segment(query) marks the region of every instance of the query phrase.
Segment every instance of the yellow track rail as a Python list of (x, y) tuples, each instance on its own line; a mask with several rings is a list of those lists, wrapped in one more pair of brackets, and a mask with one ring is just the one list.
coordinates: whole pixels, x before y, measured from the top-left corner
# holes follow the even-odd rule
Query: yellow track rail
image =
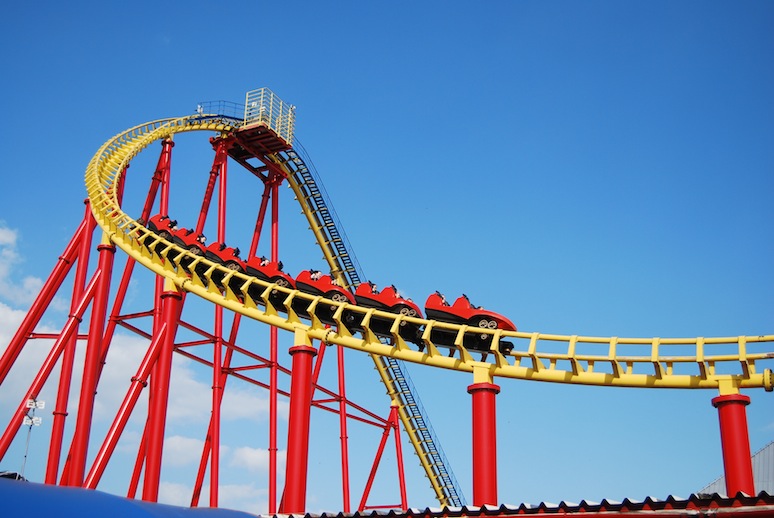
[[(623, 338), (512, 332), (476, 328), (474, 332), (493, 334), (495, 344), (504, 338), (514, 343), (514, 350), (506, 357), (494, 349), (487, 354), (488, 361), (474, 358), (481, 353), (467, 350), (462, 344), (468, 326), (412, 318), (330, 301), (324, 303), (339, 306), (334, 318), (340, 324), (337, 331), (328, 328), (315, 318), (310, 321), (300, 319), (291, 308), (291, 300), (302, 298), (312, 301), (311, 312), (322, 299), (297, 291), (279, 287), (231, 270), (194, 255), (152, 233), (122, 211), (116, 197), (116, 184), (123, 170), (136, 155), (151, 143), (184, 132), (205, 130), (226, 133), (236, 129), (225, 120), (208, 120), (197, 116), (154, 121), (132, 128), (112, 138), (99, 149), (88, 165), (85, 180), (94, 216), (111, 241), (144, 266), (174, 282), (178, 287), (238, 313), (285, 330), (304, 332), (310, 337), (375, 355), (388, 356), (410, 362), (460, 371), (475, 372), (476, 376), (509, 378), (574, 384), (648, 388), (718, 389), (723, 394), (745, 388), (774, 388), (774, 378), (770, 368), (757, 369), (756, 363), (774, 359), (774, 335), (701, 338)], [(423, 350), (401, 338), (397, 332), (402, 320), (424, 325)], [(374, 314), (393, 321), (392, 344), (385, 344), (367, 326)], [(244, 282), (239, 293), (220, 292), (208, 278), (217, 269), (226, 275), (225, 285), (233, 276)], [(431, 342), (431, 330), (440, 328), (455, 331), (457, 338), (453, 354)], [(340, 321), (345, 309), (363, 315), (364, 332), (351, 335)], [(184, 256), (189, 260), (209, 267), (202, 277), (187, 274), (178, 264)], [(272, 288), (288, 294), (283, 308), (276, 308), (267, 300)], [(250, 285), (264, 288), (261, 300), (254, 300), (247, 294)], [(167, 253), (173, 248), (178, 254), (174, 260), (166, 260)], [(158, 243), (153, 254), (142, 244)]]

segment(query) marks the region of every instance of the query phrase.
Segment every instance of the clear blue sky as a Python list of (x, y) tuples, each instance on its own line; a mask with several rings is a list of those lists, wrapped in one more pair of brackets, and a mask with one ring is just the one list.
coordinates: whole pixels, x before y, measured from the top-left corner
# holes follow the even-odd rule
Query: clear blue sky
[[(245, 91), (266, 85), (297, 108), (297, 136), (312, 158), (365, 274), (378, 285), (393, 283), (419, 302), (436, 289), (453, 298), (466, 292), (474, 302), (506, 314), (523, 331), (601, 336), (681, 337), (771, 334), (774, 309), (774, 204), (774, 3), (760, 1), (592, 2), (284, 2), (146, 2), (94, 4), (77, 2), (9, 3), (0, 22), (3, 115), (0, 145), (3, 185), (0, 195), (0, 294), (3, 342), (7, 340), (38, 281), (46, 276), (83, 215), (83, 170), (98, 147), (113, 135), (140, 122), (191, 113), (200, 100), (242, 101)], [(717, 415), (710, 402), (716, 392), (593, 388), (502, 380), (498, 400), (500, 501), (508, 503), (686, 496), (723, 474)], [(409, 366), (415, 385), (465, 494), (471, 501), (469, 375)], [(322, 264), (287, 189), (283, 259), (291, 272)], [(774, 439), (774, 395), (752, 390), (748, 418), (753, 452)], [(411, 506), (422, 507), (436, 503), (407, 445)], [(247, 419), (226, 434), (231, 453), (266, 446), (246, 438), (266, 422)], [(341, 503), (323, 481), (310, 485), (310, 509), (340, 510)], [(375, 409), (386, 403), (367, 362), (362, 373), (350, 376), (351, 391), (373, 389)], [(256, 512), (261, 507), (260, 474), (250, 496), (221, 499)], [(168, 473), (167, 496), (189, 483), (191, 467), (180, 460), (180, 473)], [(205, 175), (211, 159), (205, 144), (201, 163), (173, 162)], [(41, 454), (27, 466), (32, 478), (43, 472)], [(177, 447), (202, 437), (176, 430)], [(236, 464), (224, 483), (245, 485)], [(312, 470), (318, 473), (335, 460), (313, 457)], [(66, 305), (46, 320), (53, 327), (67, 314)], [(105, 490), (123, 492), (118, 474)], [(191, 180), (190, 193), (201, 193), (202, 181)]]

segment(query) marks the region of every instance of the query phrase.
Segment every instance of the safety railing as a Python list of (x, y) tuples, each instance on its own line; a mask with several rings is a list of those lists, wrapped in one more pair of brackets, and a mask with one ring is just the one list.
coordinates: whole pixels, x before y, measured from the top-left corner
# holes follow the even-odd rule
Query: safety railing
[(247, 92), (244, 108), (244, 126), (261, 123), (265, 124), (288, 143), (292, 145), (295, 116), (295, 106), (284, 102), (270, 90), (266, 87)]
[(243, 104), (230, 101), (219, 100), (217, 101), (211, 101), (201, 102), (197, 104), (197, 114), (204, 116), (210, 116), (215, 114), (241, 121), (243, 125), (245, 108)]
[(287, 143), (293, 145), (293, 140), (295, 117), (295, 106), (284, 102), (270, 90), (266, 87), (247, 92), (244, 104), (224, 100), (198, 102), (196, 109), (197, 115), (189, 119), (194, 123), (217, 116), (229, 119), (229, 123), (235, 123), (237, 128), (258, 124), (262, 124), (266, 126)]

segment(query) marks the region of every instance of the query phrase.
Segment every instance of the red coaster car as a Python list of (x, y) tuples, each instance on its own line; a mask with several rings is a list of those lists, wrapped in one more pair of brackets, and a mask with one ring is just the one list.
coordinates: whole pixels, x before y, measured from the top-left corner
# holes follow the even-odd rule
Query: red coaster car
[[(277, 286), (286, 287), (291, 289), (295, 289), (295, 280), (283, 271), (283, 265), (281, 261), (278, 262), (270, 261), (265, 257), (250, 257), (246, 263), (246, 274), (267, 282), (277, 284)], [(269, 299), (272, 305), (278, 310), (284, 310), (283, 304), (287, 294), (275, 289), (270, 294)], [(262, 303), (261, 295), (265, 289), (257, 285), (251, 285), (248, 289), (249, 296), (257, 303)]]
[[(173, 236), (177, 229), (177, 221), (170, 218), (166, 215), (157, 214), (150, 218), (146, 226), (150, 231), (162, 238), (170, 242), (173, 242)], [(163, 250), (165, 246), (160, 242), (152, 244), (154, 240), (149, 237), (144, 240), (145, 246), (152, 251), (155, 251), (156, 249)]]
[[(355, 292), (355, 299), (358, 305), (362, 307), (371, 308), (412, 317), (422, 318), (421, 310), (414, 302), (401, 296), (393, 285), (386, 287), (379, 291), (374, 283), (369, 281), (359, 284)], [(399, 333), (404, 339), (420, 345), (421, 339), (420, 325), (402, 321)], [(371, 330), (378, 335), (389, 336), (393, 320), (376, 317), (372, 317), (370, 324)], [(356, 330), (359, 326), (354, 326)]]
[(245, 272), (245, 262), (239, 257), (240, 251), (238, 247), (230, 247), (223, 243), (213, 243), (205, 249), (205, 258), (217, 263), (222, 264), (230, 269)]
[[(206, 237), (201, 233), (197, 233), (192, 229), (181, 228), (173, 232), (173, 242), (191, 253), (195, 255), (204, 256), (206, 251), (205, 246)], [(180, 264), (184, 270), (190, 273), (188, 268), (192, 261), (192, 260), (184, 257), (180, 262)]]
[[(312, 295), (319, 296), (338, 302), (356, 303), (355, 299), (351, 292), (338, 285), (330, 275), (324, 275), (316, 270), (304, 270), (296, 278), (296, 289)], [(328, 324), (335, 325), (332, 316), (339, 307), (331, 304), (320, 304), (315, 308), (315, 313), (320, 321)], [(310, 304), (307, 300), (300, 298), (294, 298), (293, 308), (299, 316), (309, 317), (308, 308)], [(350, 312), (343, 317), (349, 323), (355, 318)]]
[[(211, 261), (222, 265), (231, 270), (237, 271), (242, 273), (246, 273), (246, 264), (239, 256), (240, 252), (239, 248), (230, 247), (223, 243), (213, 243), (205, 249), (205, 258)], [(211, 275), (211, 279), (220, 289), (224, 289), (222, 282), (226, 274), (215, 269)], [(239, 289), (244, 281), (240, 279), (232, 277), (230, 284), (231, 289), (236, 293), (240, 293)], [(196, 269), (198, 274), (201, 276), (207, 271), (208, 267), (200, 263)]]
[[(471, 304), (468, 297), (464, 294), (455, 301), (453, 305), (449, 305), (442, 294), (437, 291), (428, 297), (425, 306), (426, 314), (428, 319), (489, 329), (501, 329), (511, 331), (517, 331), (516, 326), (504, 316)], [(463, 338), (463, 345), (467, 348), (481, 351), (485, 353), (489, 351), (493, 335), (468, 331)], [(456, 333), (447, 330), (433, 329), (430, 340), (437, 345), (444, 345), (453, 347)], [(501, 340), (498, 345), (500, 351), (505, 355), (513, 349), (513, 343)]]

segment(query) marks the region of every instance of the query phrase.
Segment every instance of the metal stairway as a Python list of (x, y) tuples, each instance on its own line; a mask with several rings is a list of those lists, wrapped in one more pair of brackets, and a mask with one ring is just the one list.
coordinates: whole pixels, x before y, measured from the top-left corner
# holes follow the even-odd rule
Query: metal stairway
[(424, 418), (425, 412), (418, 397), (408, 374), (402, 367), (403, 362), (390, 357), (382, 357), (387, 365), (387, 371), (399, 397), (403, 401), (402, 409), (407, 416), (404, 426), (407, 420), (414, 428), (408, 433), (416, 438), (411, 441), (422, 449), (416, 452), (422, 460), (423, 468), (436, 480), (446, 500), (442, 504), (447, 506), (460, 507), (466, 504), (465, 500), (454, 474), (448, 466), (448, 462), (440, 445), (435, 438), (435, 433), (430, 424)]
[(350, 247), (343, 232), (338, 231), (341, 226), (335, 214), (331, 212), (324, 188), (306, 164), (310, 162), (307, 156), (303, 160), (297, 151), (307, 155), (296, 139), (294, 148), (284, 153), (289, 157), (285, 163), (294, 172), (293, 180), (303, 193), (303, 199), (298, 201), (306, 206), (314, 217), (314, 222), (325, 238), (322, 243), (328, 250), (333, 261), (334, 274), (340, 273), (346, 278), (338, 280), (346, 280), (346, 287), (356, 287), (362, 280), (363, 274), (357, 261), (349, 251)]
[[(423, 416), (424, 410), (402, 361), (384, 356), (372, 356), (377, 368), (390, 396), (398, 404), (400, 417), (404, 427), (436, 494), (439, 503), (444, 506), (460, 507), (466, 504), (465, 499), (453, 474), (432, 428)], [(324, 254), (331, 267), (331, 272), (344, 286), (355, 287), (363, 281), (365, 277), (356, 259), (351, 252), (351, 248), (339, 222), (328, 201), (323, 187), (302, 145), (295, 139), (293, 148), (280, 154), (284, 158), (283, 164), (290, 173), (288, 179), (306, 213), (318, 241), (325, 247)]]

